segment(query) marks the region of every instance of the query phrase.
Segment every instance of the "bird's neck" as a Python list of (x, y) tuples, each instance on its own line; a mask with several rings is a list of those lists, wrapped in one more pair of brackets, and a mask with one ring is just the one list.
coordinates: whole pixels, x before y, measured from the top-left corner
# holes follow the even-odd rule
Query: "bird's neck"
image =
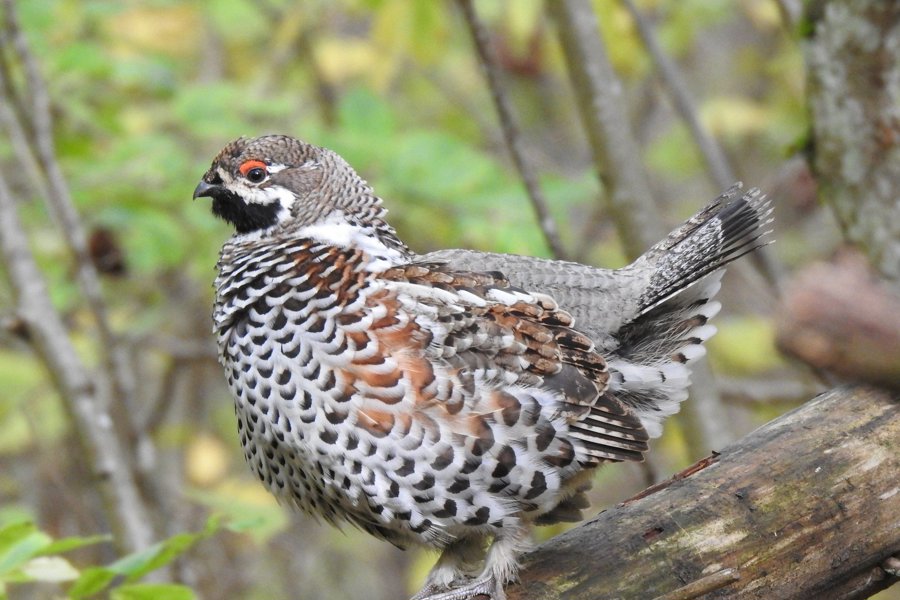
[(371, 262), (370, 270), (376, 271), (389, 268), (406, 261), (411, 253), (407, 247), (398, 237), (395, 231), (382, 217), (386, 211), (380, 210), (377, 216), (373, 215), (363, 219), (336, 211), (323, 221), (310, 225), (302, 226), (293, 232), (293, 236), (310, 239), (345, 250), (357, 250), (367, 254)]

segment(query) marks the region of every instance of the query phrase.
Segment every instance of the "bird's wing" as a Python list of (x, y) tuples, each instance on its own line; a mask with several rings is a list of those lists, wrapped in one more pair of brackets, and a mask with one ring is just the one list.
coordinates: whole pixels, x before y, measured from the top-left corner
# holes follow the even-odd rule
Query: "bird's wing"
[[(416, 263), (393, 268), (379, 274), (380, 289), (366, 301), (386, 314), (367, 329), (366, 337), (376, 340), (379, 347), (392, 356), (396, 369), (383, 384), (402, 378), (414, 390), (416, 413), (456, 424), (454, 432), (478, 439), (488, 427), (485, 417), (514, 426), (525, 409), (521, 396), (529, 390), (540, 391), (539, 398), (553, 398), (553, 412), (567, 423), (569, 434), (583, 463), (610, 460), (639, 460), (646, 447), (647, 436), (639, 421), (606, 389), (609, 376), (604, 358), (594, 351), (594, 344), (588, 337), (574, 329), (571, 315), (559, 309), (552, 297), (511, 287), (503, 275), (496, 272), (452, 271), (437, 263)], [(365, 360), (349, 367), (365, 384), (366, 395), (370, 397), (380, 365), (369, 365)], [(394, 411), (372, 408), (363, 409), (376, 428), (393, 425)]]
[(627, 273), (584, 265), (572, 262), (523, 256), (457, 249), (435, 251), (419, 257), (424, 261), (445, 263), (447, 269), (466, 270), (498, 270), (508, 275), (511, 285), (530, 290), (539, 290), (553, 297), (566, 312), (573, 315), (578, 329), (589, 336), (603, 353), (615, 348), (619, 343), (610, 335), (639, 312), (637, 299), (646, 287), (646, 277), (634, 277)]

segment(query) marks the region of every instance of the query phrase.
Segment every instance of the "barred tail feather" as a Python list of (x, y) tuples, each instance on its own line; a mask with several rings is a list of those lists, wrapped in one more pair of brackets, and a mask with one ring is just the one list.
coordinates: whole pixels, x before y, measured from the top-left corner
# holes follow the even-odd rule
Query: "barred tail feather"
[(706, 354), (704, 344), (717, 330), (709, 321), (719, 312), (721, 305), (711, 299), (721, 286), (722, 270), (708, 276), (703, 280), (657, 306), (626, 325), (619, 332), (621, 344), (609, 360), (610, 388), (617, 398), (632, 408), (651, 437), (658, 437), (662, 431), (662, 421), (679, 410), (680, 403), (687, 399), (690, 382), (690, 363)]
[(743, 194), (737, 184), (647, 252), (636, 264), (643, 269), (652, 268), (649, 284), (640, 300), (637, 316), (622, 326), (615, 336), (620, 343), (608, 361), (610, 376), (610, 391), (621, 401), (632, 408), (651, 437), (658, 437), (662, 431), (662, 420), (679, 410), (679, 404), (687, 398), (690, 381), (690, 363), (705, 354), (704, 343), (717, 331), (710, 321), (720, 309), (720, 304), (712, 300), (720, 288), (724, 265), (767, 243), (763, 238), (771, 221), (771, 206), (756, 188)]
[(661, 302), (730, 262), (768, 243), (761, 239), (772, 230), (767, 228), (772, 222), (770, 201), (756, 187), (742, 194), (742, 184), (737, 183), (642, 256), (635, 264), (645, 269), (648, 263), (653, 267), (654, 273), (640, 301), (641, 311), (648, 311)]

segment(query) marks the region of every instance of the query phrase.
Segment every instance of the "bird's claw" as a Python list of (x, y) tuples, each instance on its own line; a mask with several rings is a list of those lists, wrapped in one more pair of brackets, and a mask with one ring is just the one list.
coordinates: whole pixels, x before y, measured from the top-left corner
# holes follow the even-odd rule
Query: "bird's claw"
[(409, 600), (506, 600), (506, 596), (501, 585), (494, 576), (476, 580), (458, 587), (445, 588), (434, 585), (427, 585)]

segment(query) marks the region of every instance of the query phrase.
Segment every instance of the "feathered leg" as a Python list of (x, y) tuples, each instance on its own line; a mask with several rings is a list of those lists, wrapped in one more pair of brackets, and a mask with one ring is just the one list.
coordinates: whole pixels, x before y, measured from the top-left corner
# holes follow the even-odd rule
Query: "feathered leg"
[(483, 547), (484, 538), (478, 536), (471, 536), (455, 540), (444, 548), (438, 560), (429, 573), (424, 586), (411, 600), (427, 600), (435, 597), (453, 588), (454, 585), (460, 585), (470, 580), (477, 571), (472, 567), (484, 556)]
[(516, 579), (518, 568), (518, 556), (529, 547), (528, 529), (524, 524), (518, 523), (510, 527), (505, 527), (495, 537), (488, 551), (483, 572), (474, 581), (445, 591), (423, 596), (418, 595), (412, 600), (474, 600), (482, 596), (495, 600), (506, 600), (503, 585)]

